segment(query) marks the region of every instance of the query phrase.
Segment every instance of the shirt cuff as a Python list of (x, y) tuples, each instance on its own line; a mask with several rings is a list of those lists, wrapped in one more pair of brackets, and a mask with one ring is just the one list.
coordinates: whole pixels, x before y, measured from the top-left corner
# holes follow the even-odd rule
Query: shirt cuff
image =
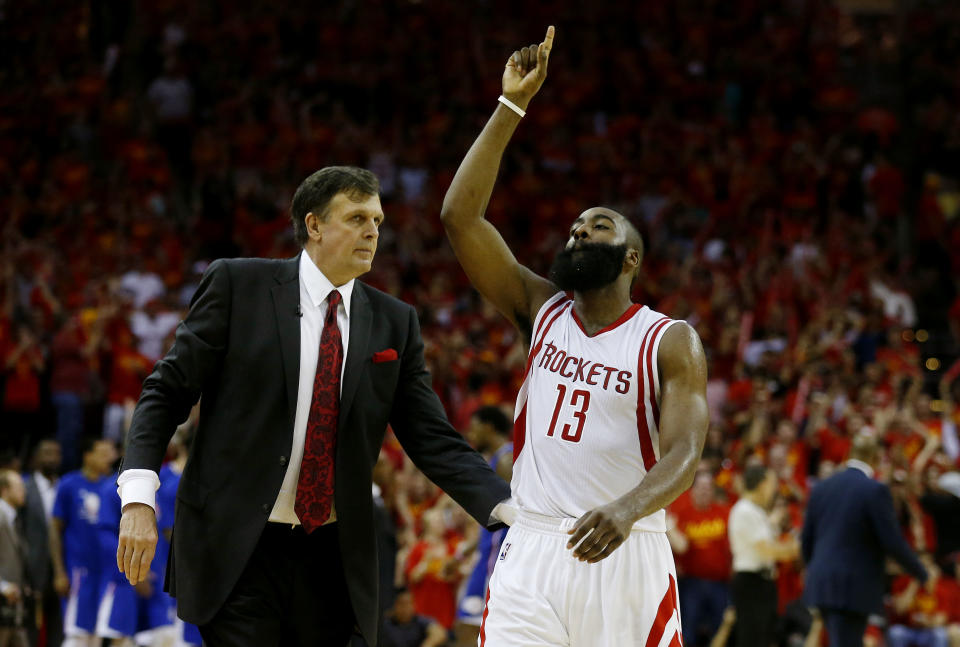
[(155, 494), (160, 485), (159, 477), (154, 471), (147, 469), (130, 469), (122, 471), (117, 481), (118, 490), (121, 500), (121, 510), (131, 503), (140, 503), (148, 505), (156, 511)]
[(490, 517), (490, 524), (499, 523), (501, 522), (509, 526), (513, 525), (517, 515), (517, 511), (513, 504), (513, 499), (510, 497), (496, 505), (492, 511)]

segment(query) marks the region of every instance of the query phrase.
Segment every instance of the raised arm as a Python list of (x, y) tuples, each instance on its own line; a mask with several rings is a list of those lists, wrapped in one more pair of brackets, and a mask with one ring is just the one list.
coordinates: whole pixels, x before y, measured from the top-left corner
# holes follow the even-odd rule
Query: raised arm
[[(635, 489), (611, 503), (586, 513), (572, 528), (568, 548), (577, 547), (573, 555), (584, 561), (595, 562), (605, 558), (628, 537), (632, 526), (636, 521), (665, 507), (692, 484), (704, 444), (709, 421), (706, 400), (706, 360), (698, 334), (688, 324), (680, 323), (670, 327), (663, 336), (658, 353), (658, 363), (661, 380), (661, 397), (659, 433), (660, 458)], [(592, 528), (597, 531), (587, 535)]]
[[(465, 156), (445, 196), (441, 214), (442, 221), (458, 259), (476, 289), (529, 338), (533, 319), (541, 305), (558, 290), (552, 283), (519, 263), (497, 230), (484, 218), (504, 151), (521, 118), (520, 114), (501, 102)], [(548, 60), (555, 31), (551, 25), (547, 31), (544, 42), (517, 50), (507, 62), (503, 75), (503, 97), (524, 111), (546, 78)]]

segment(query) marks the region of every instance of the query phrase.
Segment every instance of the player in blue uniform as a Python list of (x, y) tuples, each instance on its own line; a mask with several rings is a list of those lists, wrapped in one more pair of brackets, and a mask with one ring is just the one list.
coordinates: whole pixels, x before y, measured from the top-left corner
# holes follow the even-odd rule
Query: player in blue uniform
[[(131, 586), (116, 566), (115, 554), (119, 538), (119, 527), (121, 515), (121, 501), (115, 484), (112, 479), (106, 479), (101, 494), (100, 520), (98, 530), (104, 566), (101, 583), (101, 600), (97, 620), (96, 634), (101, 637), (114, 639), (114, 646), (144, 642), (156, 646), (174, 644), (174, 617), (171, 597), (162, 590), (164, 566), (166, 562), (166, 552), (156, 555), (151, 565), (151, 577), (136, 586)], [(165, 510), (162, 517), (158, 510), (158, 525), (168, 517), (172, 518), (172, 511)]]
[[(492, 532), (481, 527), (477, 548), (479, 557), (463, 591), (458, 607), (455, 631), (458, 645), (476, 645), (481, 622), (488, 582), (490, 578), (506, 532), (506, 528)], [(469, 427), (465, 435), (468, 441), (485, 456), (493, 469), (509, 483), (512, 475), (513, 445), (510, 441), (512, 426), (510, 419), (499, 407), (486, 406), (477, 410), (471, 418)]]
[(97, 531), (101, 503), (101, 487), (117, 457), (116, 449), (111, 441), (86, 438), (81, 443), (82, 469), (66, 474), (60, 481), (54, 503), (50, 545), (54, 571), (54, 587), (63, 599), (64, 647), (91, 647), (99, 642), (94, 636), (102, 568)]
[[(170, 451), (175, 458), (162, 467), (159, 474), (160, 486), (156, 494), (158, 537), (156, 555), (151, 565), (151, 570), (158, 582), (163, 582), (172, 536), (176, 495), (180, 480), (189, 452), (189, 448), (192, 435), (186, 424), (176, 432), (171, 441)], [(176, 617), (176, 604), (174, 599), (159, 587), (157, 594), (163, 596), (175, 623), (176, 646), (192, 645), (201, 646), (202, 640), (198, 629), (194, 624), (184, 622)]]
[(184, 644), (182, 623), (176, 622), (175, 601), (163, 588), (174, 515), (176, 490), (187, 454), (182, 448), (179, 433), (171, 442), (170, 450), (177, 458), (163, 466), (159, 473), (161, 485), (156, 498), (157, 509), (158, 543), (148, 579), (134, 587), (126, 579), (115, 566), (115, 555), (118, 542), (121, 513), (121, 501), (115, 484), (111, 481), (105, 482), (102, 497), (99, 530), (104, 560), (112, 560), (114, 567), (105, 569), (101, 590), (101, 602), (97, 622), (97, 636), (114, 639), (114, 645), (126, 645), (136, 643), (149, 644), (153, 647), (173, 647)]

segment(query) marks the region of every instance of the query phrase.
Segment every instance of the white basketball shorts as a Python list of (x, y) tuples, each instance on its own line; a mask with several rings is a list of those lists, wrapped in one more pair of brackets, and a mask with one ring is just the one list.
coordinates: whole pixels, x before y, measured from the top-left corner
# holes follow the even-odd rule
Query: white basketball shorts
[(605, 559), (593, 564), (578, 561), (566, 546), (575, 519), (559, 519), (521, 512), (504, 539), (490, 582), (478, 643), (482, 647), (682, 647), (682, 638), (673, 555), (665, 533), (634, 529), (628, 539)]

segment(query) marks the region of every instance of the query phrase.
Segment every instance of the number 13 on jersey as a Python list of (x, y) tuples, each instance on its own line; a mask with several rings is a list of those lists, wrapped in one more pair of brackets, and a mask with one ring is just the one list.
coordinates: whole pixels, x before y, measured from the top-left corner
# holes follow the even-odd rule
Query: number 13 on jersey
[[(590, 402), (590, 391), (577, 389), (572, 391), (568, 402), (574, 409), (572, 414), (576, 421), (576, 429), (572, 431), (573, 426), (570, 422), (564, 423), (560, 435), (561, 439), (575, 443), (579, 443), (586, 419), (586, 415)], [(554, 436), (558, 419), (562, 408), (567, 401), (567, 389), (565, 385), (558, 383), (557, 388), (559, 392), (547, 436), (550, 437)]]

